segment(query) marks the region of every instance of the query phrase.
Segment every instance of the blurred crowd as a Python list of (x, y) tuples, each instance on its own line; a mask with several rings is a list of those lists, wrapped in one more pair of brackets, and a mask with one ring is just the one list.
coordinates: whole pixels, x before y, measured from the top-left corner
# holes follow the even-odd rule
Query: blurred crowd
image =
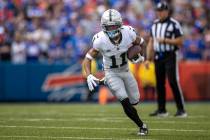
[[(10, 61), (17, 64), (29, 62), (54, 63), (64, 63), (75, 62), (82, 59), (92, 44), (92, 36), (100, 30), (100, 18), (102, 14), (106, 9), (111, 8), (117, 9), (122, 15), (125, 24), (128, 24), (136, 28), (139, 34), (147, 40), (149, 35), (149, 30), (152, 23), (156, 17), (154, 9), (154, 4), (158, 2), (158, 0), (0, 0), (0, 61)], [(180, 22), (184, 31), (184, 43), (180, 54), (180, 59), (187, 60), (210, 60), (210, 0), (168, 0), (167, 2), (171, 5), (172, 11), (172, 16)]]

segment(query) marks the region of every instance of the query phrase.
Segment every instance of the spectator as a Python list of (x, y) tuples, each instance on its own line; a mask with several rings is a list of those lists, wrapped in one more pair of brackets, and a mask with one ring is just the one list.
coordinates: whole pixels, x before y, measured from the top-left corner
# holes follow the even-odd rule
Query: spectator
[(58, 37), (54, 37), (52, 40), (51, 44), (49, 45), (48, 54), (49, 60), (47, 61), (51, 64), (52, 63), (62, 63), (62, 61), (64, 50), (61, 46), (60, 42), (60, 38)]
[(47, 27), (47, 26), (42, 23), (38, 22), (40, 23), (38, 24), (36, 29), (33, 33), (33, 37), (36, 42), (37, 42), (40, 47), (40, 49), (41, 57), (40, 55), (41, 61), (46, 61), (48, 56), (47, 52), (48, 52), (49, 43), (51, 40), (51, 34)]
[(87, 35), (86, 37), (84, 33), (84, 28), (83, 28), (80, 26), (79, 25), (76, 29), (76, 31), (75, 38), (74, 38), (76, 43), (73, 50), (74, 50), (73, 53), (73, 54), (77, 59), (85, 54), (86, 54), (87, 51), (89, 47), (88, 44), (90, 44), (90, 40), (89, 42)]
[(18, 31), (15, 36), (15, 39), (13, 43), (12, 44), (12, 49), (11, 47), (12, 51), (11, 49), (12, 62), (15, 64), (22, 64), (26, 62), (26, 45), (24, 41), (22, 41), (23, 39), (20, 33)]
[(10, 61), (10, 48), (11, 50), (10, 45), (8, 38), (8, 34), (6, 33), (6, 29), (1, 21), (0, 22), (0, 60), (3, 61)]
[(210, 59), (210, 29), (209, 29), (205, 31), (204, 38), (205, 44), (205, 48), (203, 52), (203, 59), (209, 61)]
[(199, 34), (197, 30), (194, 30), (191, 34), (193, 35), (191, 36), (187, 36), (189, 37), (185, 39), (184, 44), (184, 58), (188, 60), (201, 60), (202, 58), (202, 52), (204, 49), (204, 43)]
[(31, 63), (38, 62), (40, 54), (40, 47), (36, 42), (31, 36), (28, 36), (28, 39), (26, 43), (26, 50), (27, 62), (33, 62)]

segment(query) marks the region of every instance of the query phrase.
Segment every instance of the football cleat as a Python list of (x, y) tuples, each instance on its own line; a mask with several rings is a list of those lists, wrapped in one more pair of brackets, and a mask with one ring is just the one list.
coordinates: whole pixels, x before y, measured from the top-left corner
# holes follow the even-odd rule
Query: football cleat
[(178, 110), (174, 116), (177, 117), (183, 118), (187, 117), (187, 113), (183, 110)]
[(143, 126), (139, 128), (139, 133), (138, 131), (137, 135), (142, 136), (148, 135), (148, 129), (146, 125), (147, 124), (143, 124)]
[(170, 114), (166, 111), (164, 111), (156, 110), (156, 111), (150, 114), (149, 115), (149, 116), (156, 117), (166, 117)]

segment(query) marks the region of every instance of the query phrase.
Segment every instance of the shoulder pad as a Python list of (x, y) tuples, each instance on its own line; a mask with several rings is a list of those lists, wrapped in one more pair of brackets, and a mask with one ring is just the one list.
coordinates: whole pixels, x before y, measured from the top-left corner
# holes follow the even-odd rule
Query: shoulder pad
[(127, 29), (127, 30), (136, 32), (136, 31), (132, 26), (126, 25), (127, 26), (122, 26), (121, 29)]

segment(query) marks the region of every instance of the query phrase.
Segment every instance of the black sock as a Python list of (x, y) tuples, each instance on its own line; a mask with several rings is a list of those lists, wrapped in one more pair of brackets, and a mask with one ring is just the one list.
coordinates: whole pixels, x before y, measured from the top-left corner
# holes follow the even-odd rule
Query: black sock
[(128, 98), (127, 98), (123, 100), (122, 99), (121, 103), (123, 107), (124, 111), (129, 118), (135, 122), (135, 123), (138, 127), (142, 127), (143, 123), (139, 117), (137, 111), (131, 104), (132, 103), (130, 103)]

